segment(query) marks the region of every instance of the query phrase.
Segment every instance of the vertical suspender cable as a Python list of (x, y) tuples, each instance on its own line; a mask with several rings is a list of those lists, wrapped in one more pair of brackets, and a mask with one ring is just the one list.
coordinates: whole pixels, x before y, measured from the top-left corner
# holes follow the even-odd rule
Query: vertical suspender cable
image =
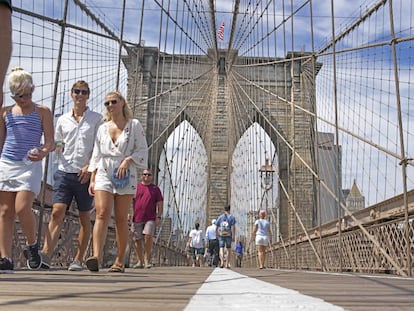
[[(64, 42), (67, 16), (68, 12), (68, 0), (65, 0), (65, 4), (64, 11), (62, 19), (62, 25), (60, 41), (59, 52), (57, 60), (56, 72), (54, 84), (54, 88), (52, 102), (51, 110), (53, 115), (54, 115), (56, 104), (57, 95), (60, 75), (60, 71), (62, 62), (62, 58)], [(37, 241), (38, 245), (40, 245), (42, 233), (43, 219), (44, 210), (46, 193), (46, 186), (48, 174), (47, 174), (49, 166), (49, 153), (46, 157), (45, 166), (45, 172), (43, 176), (41, 196), (40, 203), (39, 218), (37, 236)]]
[(121, 24), (121, 30), (119, 42), (118, 64), (117, 69), (116, 89), (117, 91), (119, 88), (120, 71), (121, 61), (121, 56), (123, 44), (123, 36), (124, 28), (125, 16), (125, 12), (126, 0), (123, 0), (123, 6)]
[[(335, 35), (334, 6), (334, 2), (335, 1), (331, 0), (331, 25), (332, 45), (333, 73), (334, 109), (335, 117), (335, 145), (336, 150), (335, 154), (336, 160), (336, 171), (337, 189), (337, 193), (338, 217), (338, 249), (341, 250), (342, 248), (342, 240), (341, 209), (340, 195), (339, 195), (341, 191), (340, 186), (340, 176), (339, 172), (340, 168), (339, 157), (339, 144), (338, 113), (337, 90), (337, 83), (336, 60), (336, 48)], [(343, 264), (342, 253), (339, 253), (339, 271), (342, 272), (343, 268)]]
[(407, 181), (407, 160), (405, 154), (404, 135), (402, 118), (401, 105), (401, 101), (399, 80), (398, 67), (398, 62), (396, 52), (396, 46), (397, 42), (396, 39), (394, 26), (393, 7), (393, 1), (391, 0), (389, 2), (390, 30), (392, 36), (391, 41), (392, 56), (393, 62), (395, 87), (397, 112), (398, 118), (398, 124), (400, 144), (400, 149), (402, 161), (400, 163), (402, 170), (403, 193), (404, 215), (404, 237), (406, 245), (406, 252), (407, 259), (406, 263), (407, 267), (407, 275), (411, 277), (412, 275), (412, 257), (411, 246), (409, 229), (410, 227), (408, 211)]

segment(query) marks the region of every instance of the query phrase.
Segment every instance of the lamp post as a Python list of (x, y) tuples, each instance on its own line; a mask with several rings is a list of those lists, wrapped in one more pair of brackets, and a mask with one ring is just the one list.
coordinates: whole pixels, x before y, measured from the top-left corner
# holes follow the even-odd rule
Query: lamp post
[[(266, 158), (265, 160), (265, 164), (261, 166), (259, 170), (260, 174), (261, 182), (261, 186), (264, 191), (264, 195), (266, 196), (266, 214), (270, 216), (268, 212), (268, 192), (273, 186), (273, 176), (275, 172), (275, 168), (274, 167), (270, 161), (270, 159)], [(279, 220), (279, 216), (277, 211), (276, 227), (278, 231), (279, 226), (278, 224)], [(277, 232), (276, 237), (278, 237), (279, 236)], [(272, 234), (275, 234), (274, 230)], [(272, 216), (273, 214), (273, 209), (272, 211)], [(275, 241), (275, 239), (272, 240)]]
[(261, 180), (261, 186), (266, 192), (272, 188), (273, 184), (273, 175), (275, 171), (275, 169), (268, 158), (266, 158), (265, 161), (265, 165), (262, 165), (260, 169), (259, 169)]

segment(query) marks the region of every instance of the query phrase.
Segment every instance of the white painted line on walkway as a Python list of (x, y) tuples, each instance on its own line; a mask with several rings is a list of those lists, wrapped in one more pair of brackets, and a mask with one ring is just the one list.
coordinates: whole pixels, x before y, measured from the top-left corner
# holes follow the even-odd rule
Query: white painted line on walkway
[(301, 294), (294, 290), (288, 289), (249, 277), (227, 269), (216, 268), (207, 279), (190, 301), (184, 310), (186, 311), (223, 310), (229, 311), (234, 310), (247, 310), (251, 311), (256, 310), (278, 310), (289, 311), (293, 310), (314, 311), (343, 311), (343, 308), (326, 302), (321, 299)]

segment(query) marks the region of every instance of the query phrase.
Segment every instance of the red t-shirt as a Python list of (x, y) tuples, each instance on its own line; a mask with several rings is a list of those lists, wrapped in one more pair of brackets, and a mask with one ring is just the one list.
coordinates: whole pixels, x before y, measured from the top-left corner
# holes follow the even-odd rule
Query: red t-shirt
[(137, 188), (134, 205), (134, 211), (133, 222), (137, 223), (142, 222), (146, 222), (150, 220), (155, 220), (157, 215), (156, 214), (156, 204), (161, 201), (163, 201), (163, 197), (161, 192), (158, 186), (154, 184), (145, 185), (139, 182)]

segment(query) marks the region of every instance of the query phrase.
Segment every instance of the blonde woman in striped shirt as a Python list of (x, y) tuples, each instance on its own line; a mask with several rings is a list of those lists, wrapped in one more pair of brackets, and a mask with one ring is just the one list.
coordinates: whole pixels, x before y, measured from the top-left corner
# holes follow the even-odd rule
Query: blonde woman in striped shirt
[[(14, 269), (12, 257), (12, 245), (15, 217), (17, 215), (26, 238), (27, 246), (24, 251), (29, 269), (34, 270), (41, 268), (41, 259), (36, 238), (36, 219), (31, 209), (33, 201), (40, 191), (42, 175), (42, 161), (54, 147), (53, 128), (53, 119), (51, 111), (46, 106), (38, 105), (31, 100), (34, 87), (31, 74), (18, 67), (13, 69), (8, 81), (12, 97), (15, 103), (11, 106), (1, 108), (0, 129), (0, 235), (0, 272)], [(43, 143), (40, 142), (43, 135)]]

